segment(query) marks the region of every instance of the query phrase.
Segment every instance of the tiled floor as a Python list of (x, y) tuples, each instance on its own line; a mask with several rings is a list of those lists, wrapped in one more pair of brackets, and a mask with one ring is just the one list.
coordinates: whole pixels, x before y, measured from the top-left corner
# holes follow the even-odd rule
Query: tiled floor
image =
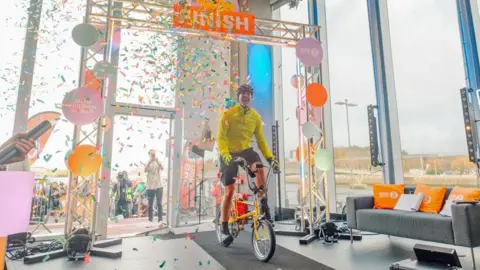
[[(208, 267), (208, 269), (224, 269), (200, 247), (193, 240), (186, 243), (184, 238), (167, 240), (152, 240), (151, 236), (141, 238), (127, 238), (121, 247), (124, 252), (123, 258), (112, 262), (112, 260), (92, 257), (90, 266), (69, 262), (64, 259), (57, 259), (46, 263), (29, 266), (25, 266), (21, 262), (15, 263), (13, 270), (44, 269), (52, 270), (61, 269), (102, 269), (110, 270), (117, 269), (138, 270), (158, 269), (162, 261), (166, 259), (166, 264), (163, 269), (202, 269)], [(438, 246), (446, 246), (438, 244), (381, 235), (365, 235), (361, 241), (356, 241), (352, 244), (347, 240), (341, 240), (335, 244), (324, 244), (322, 240), (316, 240), (308, 245), (300, 246), (298, 237), (282, 236), (277, 236), (277, 244), (318, 262), (339, 270), (367, 269), (372, 270), (383, 270), (388, 269), (390, 264), (409, 258), (414, 257), (413, 246), (417, 243)], [(196, 226), (173, 229), (175, 234), (191, 233), (212, 230), (213, 224), (207, 223)], [(469, 248), (455, 247), (465, 270), (473, 269)], [(479, 258), (480, 253), (477, 249), (476, 254)], [(139, 251), (133, 251), (134, 246)], [(173, 260), (178, 257), (177, 263)], [(200, 266), (199, 262), (204, 262)]]

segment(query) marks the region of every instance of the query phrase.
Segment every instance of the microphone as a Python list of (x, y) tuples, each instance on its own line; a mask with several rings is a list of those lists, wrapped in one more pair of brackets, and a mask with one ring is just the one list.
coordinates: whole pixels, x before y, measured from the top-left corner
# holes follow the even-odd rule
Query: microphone
[[(27, 135), (24, 139), (29, 139), (36, 140), (52, 127), (52, 125), (50, 121), (43, 121), (38, 125), (27, 133)], [(11, 159), (19, 155), (20, 151), (14, 146), (16, 142), (12, 142), (12, 143), (0, 151), (0, 164), (4, 164)]]

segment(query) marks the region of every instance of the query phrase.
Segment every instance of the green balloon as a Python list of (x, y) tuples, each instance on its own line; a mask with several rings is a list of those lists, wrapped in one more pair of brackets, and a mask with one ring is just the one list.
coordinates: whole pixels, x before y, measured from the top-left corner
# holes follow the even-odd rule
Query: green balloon
[(82, 23), (75, 26), (72, 31), (72, 37), (75, 43), (83, 47), (88, 47), (92, 46), (97, 42), (100, 37), (100, 33), (99, 32), (95, 27), (90, 24), (86, 23)]
[(331, 169), (334, 165), (333, 159), (334, 161), (333, 155), (331, 152), (326, 149), (323, 149), (319, 147), (316, 152), (315, 155), (315, 167), (323, 171), (327, 171)]

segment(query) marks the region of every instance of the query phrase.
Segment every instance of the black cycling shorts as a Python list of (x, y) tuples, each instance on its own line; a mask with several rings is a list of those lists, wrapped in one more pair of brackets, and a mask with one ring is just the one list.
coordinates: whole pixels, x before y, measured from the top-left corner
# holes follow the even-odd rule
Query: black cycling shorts
[[(236, 180), (234, 178), (238, 177), (238, 171), (239, 167), (238, 164), (232, 162), (228, 165), (225, 164), (222, 157), (220, 157), (220, 174), (221, 174), (220, 178), (224, 186), (235, 184)], [(237, 153), (231, 153), (232, 161), (237, 157), (241, 157), (245, 159), (249, 165), (253, 163), (257, 163), (262, 164), (261, 158), (257, 152), (253, 148), (249, 148)]]

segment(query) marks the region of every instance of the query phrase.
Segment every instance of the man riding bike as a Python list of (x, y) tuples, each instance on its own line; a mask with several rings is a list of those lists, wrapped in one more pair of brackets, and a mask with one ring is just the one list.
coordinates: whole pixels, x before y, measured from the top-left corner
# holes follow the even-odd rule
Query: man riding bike
[[(236, 92), (237, 99), (239, 103), (232, 107), (223, 114), (219, 123), (219, 127), (217, 137), (217, 142), (220, 155), (220, 166), (221, 180), (224, 186), (225, 193), (222, 204), (221, 213), (222, 229), (223, 239), (222, 244), (232, 243), (234, 237), (230, 235), (228, 227), (229, 213), (235, 188), (235, 179), (238, 174), (238, 165), (230, 161), (237, 157), (243, 157), (251, 166), (252, 171), (256, 173), (256, 185), (259, 190), (260, 197), (265, 193), (264, 186), (264, 172), (262, 168), (257, 169), (256, 165), (262, 163), (259, 155), (251, 146), (251, 141), (254, 134), (258, 145), (264, 157), (275, 170), (279, 170), (279, 163), (274, 159), (274, 155), (271, 152), (264, 137), (262, 117), (254, 109), (250, 107), (254, 93), (254, 89), (249, 84), (244, 84), (239, 87)], [(265, 214), (266, 219), (273, 224), (267, 202), (267, 198), (263, 197), (261, 204), (261, 212)]]

